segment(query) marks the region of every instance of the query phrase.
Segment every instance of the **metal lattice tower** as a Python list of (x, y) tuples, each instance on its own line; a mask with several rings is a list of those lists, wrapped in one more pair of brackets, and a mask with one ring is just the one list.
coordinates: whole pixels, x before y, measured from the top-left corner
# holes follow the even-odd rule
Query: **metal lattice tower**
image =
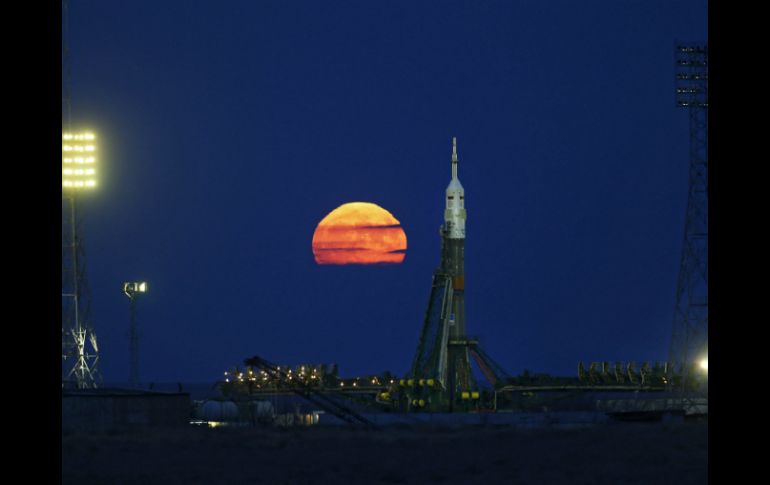
[(62, 203), (63, 223), (62, 228), (62, 387), (73, 387), (81, 389), (98, 387), (101, 382), (101, 376), (98, 370), (99, 357), (97, 339), (90, 321), (90, 293), (86, 276), (85, 254), (80, 233), (80, 223), (77, 217), (77, 194), (63, 194)]
[[(82, 228), (77, 213), (77, 202), (79, 190), (72, 187), (65, 188), (63, 184), (62, 200), (62, 386), (82, 389), (98, 387), (101, 383), (101, 376), (98, 370), (99, 354), (97, 340), (90, 321), (90, 294), (86, 276), (85, 254), (82, 238)], [(65, 136), (70, 137), (71, 120), (70, 65), (68, 39), (68, 1), (62, 1), (62, 150), (63, 180), (65, 161)]]
[(677, 295), (669, 357), (674, 369), (682, 374), (682, 388), (692, 382), (698, 360), (707, 359), (708, 347), (708, 49), (706, 44), (693, 44), (676, 46), (676, 106), (688, 109), (690, 125), (689, 132), (690, 142), (689, 189), (680, 269), (677, 286)]

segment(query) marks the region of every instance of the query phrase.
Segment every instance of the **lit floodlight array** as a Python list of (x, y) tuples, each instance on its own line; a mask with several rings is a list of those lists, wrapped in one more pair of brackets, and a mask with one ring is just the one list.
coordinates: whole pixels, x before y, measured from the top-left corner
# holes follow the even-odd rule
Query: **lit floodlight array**
[(62, 188), (67, 190), (90, 189), (96, 187), (97, 181), (96, 179), (95, 134), (86, 132), (84, 133), (62, 133)]

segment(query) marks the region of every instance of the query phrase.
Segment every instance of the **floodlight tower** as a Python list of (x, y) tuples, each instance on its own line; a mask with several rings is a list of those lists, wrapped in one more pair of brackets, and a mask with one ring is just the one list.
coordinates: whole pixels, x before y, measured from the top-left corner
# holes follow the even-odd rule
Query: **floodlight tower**
[(98, 370), (99, 351), (96, 336), (90, 322), (90, 300), (86, 276), (85, 257), (77, 212), (78, 195), (85, 191), (90, 191), (96, 187), (96, 154), (95, 134), (87, 132), (77, 133), (63, 132), (62, 139), (62, 289), (62, 386), (73, 387), (81, 389), (98, 387), (101, 380)]
[(676, 106), (689, 110), (690, 134), (689, 188), (683, 244), (671, 343), (669, 353), (669, 360), (682, 375), (681, 390), (695, 381), (698, 376), (707, 376), (708, 332), (708, 47), (704, 44), (676, 45)]
[(90, 297), (86, 276), (84, 247), (76, 210), (78, 194), (96, 188), (96, 151), (95, 134), (87, 132), (72, 132), (71, 124), (70, 60), (68, 17), (68, 1), (62, 0), (62, 7), (62, 369), (62, 387), (75, 387), (80, 389), (97, 387), (101, 382), (101, 376), (98, 370), (99, 354), (96, 336), (90, 321)]
[(130, 319), (129, 342), (129, 352), (130, 356), (129, 371), (129, 382), (131, 387), (138, 387), (139, 364), (138, 351), (138, 333), (136, 325), (136, 300), (138, 295), (147, 291), (147, 282), (126, 282), (123, 286), (123, 292), (129, 298), (130, 304)]

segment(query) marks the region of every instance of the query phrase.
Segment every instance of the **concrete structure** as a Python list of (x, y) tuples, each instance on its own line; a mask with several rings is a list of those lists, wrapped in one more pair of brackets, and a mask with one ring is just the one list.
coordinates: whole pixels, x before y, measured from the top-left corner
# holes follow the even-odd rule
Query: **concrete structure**
[(171, 393), (118, 389), (89, 389), (72, 391), (64, 390), (62, 394), (62, 432), (98, 432), (121, 431), (132, 429), (152, 427), (179, 427), (188, 425), (191, 417), (191, 401), (188, 393)]

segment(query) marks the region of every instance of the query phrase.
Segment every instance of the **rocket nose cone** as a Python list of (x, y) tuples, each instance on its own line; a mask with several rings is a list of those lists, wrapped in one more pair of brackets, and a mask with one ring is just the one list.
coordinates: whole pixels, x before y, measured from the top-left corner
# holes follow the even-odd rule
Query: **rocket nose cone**
[(461, 183), (458, 178), (453, 178), (450, 182), (447, 188), (447, 192), (451, 191), (454, 192), (464, 192), (464, 189)]

